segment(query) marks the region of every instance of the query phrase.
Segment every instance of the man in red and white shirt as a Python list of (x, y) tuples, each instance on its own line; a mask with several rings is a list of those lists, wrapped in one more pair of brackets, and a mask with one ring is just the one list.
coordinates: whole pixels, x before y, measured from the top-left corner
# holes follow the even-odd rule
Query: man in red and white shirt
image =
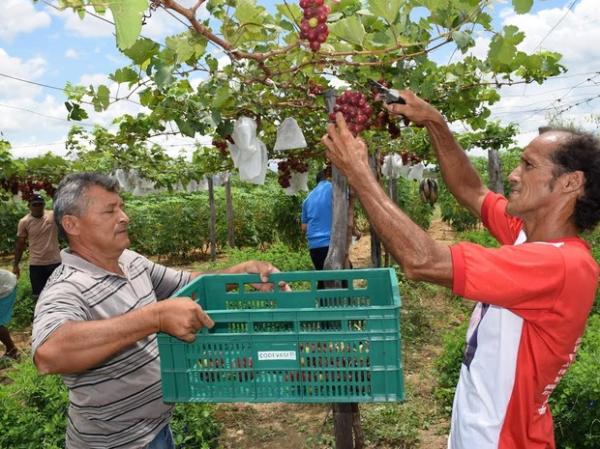
[(359, 197), (376, 231), (410, 279), (427, 281), (452, 288), (454, 293), (477, 302), (467, 334), (467, 345), (455, 396), (448, 449), (554, 449), (553, 422), (547, 402), (550, 395), (572, 362), (594, 300), (600, 269), (592, 257), (589, 246), (578, 236), (581, 231), (593, 228), (600, 219), (600, 143), (590, 134), (554, 129), (534, 139), (524, 150), (520, 164), (510, 175), (511, 191), (508, 199), (489, 191), (454, 138), (441, 114), (433, 107), (409, 91), (402, 91), (406, 104), (388, 106), (390, 113), (403, 116), (418, 126), (425, 126), (435, 149), (442, 175), (447, 186), (460, 203), (477, 215), (503, 246), (493, 250), (469, 242), (447, 246), (434, 241), (387, 197), (370, 170), (365, 142), (349, 133), (342, 116), (338, 113), (337, 126), (330, 124), (323, 142), (328, 148), (328, 157), (346, 176)]

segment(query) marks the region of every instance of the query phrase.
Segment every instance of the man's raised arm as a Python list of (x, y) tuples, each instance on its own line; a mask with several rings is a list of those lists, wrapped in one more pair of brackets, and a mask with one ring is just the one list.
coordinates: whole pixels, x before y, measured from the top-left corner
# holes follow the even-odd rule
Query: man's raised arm
[(444, 181), (459, 203), (467, 208), (478, 217), (480, 217), (481, 206), (485, 197), (489, 190), (484, 184), (464, 151), (456, 141), (441, 113), (432, 106), (407, 89), (400, 93), (407, 103), (387, 105), (387, 109), (394, 115), (402, 115), (417, 126), (426, 128), (432, 142)]

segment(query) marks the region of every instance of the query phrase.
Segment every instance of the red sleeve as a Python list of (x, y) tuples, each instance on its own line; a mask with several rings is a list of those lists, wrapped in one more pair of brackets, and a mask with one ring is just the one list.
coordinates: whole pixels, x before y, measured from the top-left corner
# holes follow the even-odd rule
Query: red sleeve
[(508, 244), (512, 245), (515, 241), (523, 225), (522, 220), (510, 215), (506, 212), (507, 199), (501, 195), (490, 191), (486, 196), (482, 205), (481, 214), (482, 223), (501, 244)]
[(552, 308), (564, 287), (566, 270), (563, 256), (558, 248), (551, 244), (537, 243), (527, 243), (515, 246), (506, 245), (499, 248), (487, 248), (471, 243), (459, 243), (451, 247), (453, 267), (453, 292), (465, 298), (499, 306), (509, 309), (521, 316), (527, 315), (527, 311)]

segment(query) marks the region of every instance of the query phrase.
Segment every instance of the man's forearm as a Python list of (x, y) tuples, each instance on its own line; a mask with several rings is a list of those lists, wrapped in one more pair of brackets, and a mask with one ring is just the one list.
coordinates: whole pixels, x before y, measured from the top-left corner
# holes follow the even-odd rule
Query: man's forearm
[(94, 367), (119, 352), (151, 334), (159, 331), (160, 326), (158, 312), (159, 304), (152, 304), (120, 316), (103, 320), (85, 321), (71, 321), (64, 324), (47, 339), (35, 352), (34, 361), (39, 370), (45, 374), (54, 373), (63, 374), (78, 373)]
[(439, 120), (428, 121), (425, 126), (428, 132), (437, 157), (437, 159), (443, 179), (449, 190), (457, 199), (462, 205), (468, 207), (474, 214), (479, 215), (480, 211), (474, 203), (473, 198), (481, 195), (485, 187), (480, 178), (477, 172), (471, 163), (466, 153), (456, 141), (446, 122), (440, 116)]
[(412, 279), (430, 281), (450, 288), (452, 284), (452, 266), (449, 248), (436, 242), (391, 201), (373, 176), (362, 176), (349, 181), (357, 194), (369, 218), (370, 222), (386, 247), (403, 268), (407, 276)]
[(18, 238), (15, 244), (15, 248), (14, 265), (18, 266), (21, 260), (23, 252), (24, 252), (25, 245), (23, 241), (19, 238)]

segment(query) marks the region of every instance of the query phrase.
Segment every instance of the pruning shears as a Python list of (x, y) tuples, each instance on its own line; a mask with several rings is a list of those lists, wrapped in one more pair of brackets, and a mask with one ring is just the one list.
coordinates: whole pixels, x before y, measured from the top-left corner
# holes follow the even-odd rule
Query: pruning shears
[(386, 104), (406, 104), (406, 101), (400, 96), (399, 91), (394, 89), (390, 89), (379, 83), (373, 80), (368, 80), (369, 86), (374, 89), (379, 93), (384, 95), (384, 100)]

